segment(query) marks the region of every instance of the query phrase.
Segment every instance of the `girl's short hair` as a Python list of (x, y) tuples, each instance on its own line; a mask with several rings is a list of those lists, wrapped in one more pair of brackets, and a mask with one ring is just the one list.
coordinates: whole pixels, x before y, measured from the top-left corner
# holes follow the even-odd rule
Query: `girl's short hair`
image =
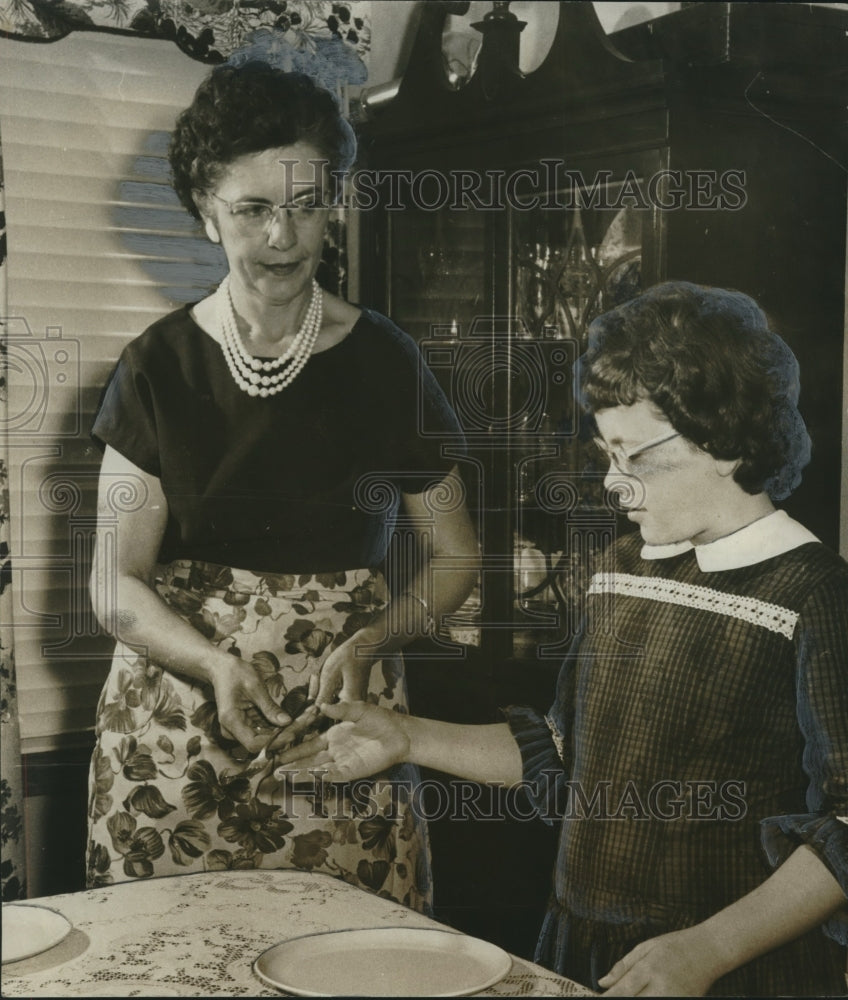
[(199, 220), (200, 214), (193, 192), (207, 192), (216, 184), (227, 165), (240, 156), (303, 142), (310, 143), (327, 163), (337, 184), (341, 175), (349, 169), (356, 155), (356, 141), (352, 128), (343, 116), (333, 95), (304, 74), (287, 72), (255, 59), (238, 66), (223, 65), (214, 69), (198, 88), (191, 104), (178, 116), (168, 151), (174, 187), (182, 204)]
[(800, 482), (802, 469), (810, 460), (810, 439), (797, 405), (800, 391), (799, 366), (787, 344), (770, 329), (766, 316), (754, 300), (743, 293), (676, 281), (653, 286), (632, 300), (596, 318), (589, 327), (587, 350), (578, 363), (578, 384), (582, 404), (589, 414), (608, 408), (648, 400), (658, 407), (678, 432), (716, 458), (741, 461), (733, 476), (747, 493), (767, 492), (773, 499), (785, 499)]

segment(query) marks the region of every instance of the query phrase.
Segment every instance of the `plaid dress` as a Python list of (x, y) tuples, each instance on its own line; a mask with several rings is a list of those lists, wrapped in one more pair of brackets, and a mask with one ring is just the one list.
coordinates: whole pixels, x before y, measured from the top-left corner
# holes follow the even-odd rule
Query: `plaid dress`
[[(554, 889), (537, 949), (537, 961), (598, 990), (598, 980), (639, 941), (696, 924), (755, 888), (800, 844), (808, 844), (848, 891), (848, 564), (815, 541), (747, 566), (703, 572), (692, 549), (663, 559), (643, 559), (638, 532), (619, 541), (605, 570), (591, 579), (583, 628), (561, 670), (556, 700), (544, 720), (527, 708), (507, 708), (507, 717), (520, 747), (529, 791), (544, 818), (562, 823)], [(848, 907), (825, 925), (719, 979), (711, 992), (717, 995), (831, 995), (844, 993)]]

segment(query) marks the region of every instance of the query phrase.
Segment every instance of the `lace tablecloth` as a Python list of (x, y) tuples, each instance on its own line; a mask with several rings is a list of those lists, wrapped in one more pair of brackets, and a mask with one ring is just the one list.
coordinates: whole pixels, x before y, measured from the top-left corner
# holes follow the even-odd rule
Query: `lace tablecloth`
[[(278, 992), (264, 985), (252, 971), (252, 962), (263, 950), (285, 939), (317, 931), (384, 926), (442, 926), (422, 915), (328, 876), (297, 871), (212, 872), (122, 884), (106, 888), (31, 900), (62, 913), (74, 927), (62, 943), (37, 956), (2, 966), (3, 997), (137, 996), (144, 997), (280, 996)], [(479, 996), (566, 996), (591, 995), (584, 987), (516, 957), (509, 975)]]

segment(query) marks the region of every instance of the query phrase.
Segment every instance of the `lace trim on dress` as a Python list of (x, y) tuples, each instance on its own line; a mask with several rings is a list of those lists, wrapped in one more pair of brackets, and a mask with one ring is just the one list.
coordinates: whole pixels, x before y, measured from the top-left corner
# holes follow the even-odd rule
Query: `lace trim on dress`
[(652, 600), (709, 611), (728, 616), (765, 628), (791, 640), (798, 620), (798, 613), (786, 608), (748, 596), (730, 594), (704, 586), (689, 584), (663, 578), (648, 578), (630, 574), (612, 573), (599, 573), (594, 576), (589, 587), (589, 594), (609, 593)]
[(558, 755), (562, 763), (565, 764), (565, 759), (564, 738), (557, 728), (556, 724), (550, 715), (545, 715), (544, 719), (549, 729)]

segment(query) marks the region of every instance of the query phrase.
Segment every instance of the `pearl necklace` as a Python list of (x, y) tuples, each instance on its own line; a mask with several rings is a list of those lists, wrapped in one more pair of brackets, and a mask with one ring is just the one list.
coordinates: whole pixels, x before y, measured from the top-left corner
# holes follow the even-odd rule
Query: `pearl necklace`
[(319, 284), (313, 278), (310, 302), (301, 327), (287, 350), (282, 356), (263, 362), (248, 353), (239, 334), (227, 276), (218, 287), (216, 305), (221, 328), (223, 354), (231, 375), (239, 388), (251, 396), (268, 397), (279, 393), (295, 379), (310, 358), (322, 324), (323, 312), (323, 297)]

